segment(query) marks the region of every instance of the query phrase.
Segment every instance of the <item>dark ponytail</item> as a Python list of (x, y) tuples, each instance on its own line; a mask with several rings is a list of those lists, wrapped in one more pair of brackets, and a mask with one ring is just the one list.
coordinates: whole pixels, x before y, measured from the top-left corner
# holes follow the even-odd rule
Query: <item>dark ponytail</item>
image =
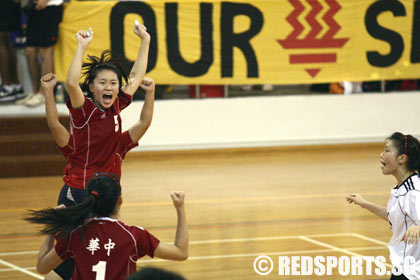
[(44, 225), (44, 226), (39, 233), (46, 234), (55, 235), (58, 233), (60, 233), (62, 237), (66, 237), (77, 227), (84, 224), (87, 219), (92, 216), (92, 209), (96, 199), (94, 196), (90, 195), (85, 198), (84, 202), (76, 206), (72, 206), (67, 208), (56, 208), (58, 209), (50, 208), (46, 209), (37, 211), (31, 210), (28, 214), (24, 219), (32, 223), (40, 224)]
[(96, 174), (89, 182), (86, 191), (86, 197), (83, 203), (66, 208), (50, 208), (38, 211), (30, 210), (26, 217), (24, 219), (29, 222), (44, 225), (44, 226), (39, 233), (54, 235), (59, 233), (61, 237), (68, 237), (72, 231), (79, 226), (84, 225), (87, 220), (92, 217), (108, 217), (114, 214), (117, 209), (116, 205), (119, 197), (121, 194), (121, 187), (118, 178), (113, 174), (102, 172)]
[(111, 58), (111, 53), (108, 49), (102, 52), (100, 57), (89, 55), (87, 57), (87, 61), (82, 63), (82, 77), (85, 76), (84, 81), (82, 86), (82, 90), (88, 92), (88, 97), (92, 97), (92, 93), (89, 88), (89, 84), (93, 83), (94, 80), (100, 71), (104, 70), (109, 70), (114, 72), (118, 77), (119, 85), (119, 89), (121, 89), (123, 82), (126, 83), (129, 81), (127, 71), (125, 71), (123, 67), (124, 61), (116, 57)]
[(411, 135), (405, 135), (399, 132), (395, 132), (387, 139), (392, 141), (397, 150), (399, 155), (405, 154), (407, 157), (407, 169), (410, 171), (415, 171), (420, 172), (420, 144), (417, 138), (416, 138)]

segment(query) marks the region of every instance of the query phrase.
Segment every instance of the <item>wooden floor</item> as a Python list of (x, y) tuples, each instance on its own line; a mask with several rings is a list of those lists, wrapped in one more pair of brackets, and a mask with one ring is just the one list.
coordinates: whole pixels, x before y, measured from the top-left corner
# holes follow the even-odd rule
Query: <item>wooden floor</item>
[[(171, 262), (145, 258), (138, 262), (139, 267), (152, 265), (180, 272), (188, 279), (321, 279), (316, 275), (280, 277), (278, 273), (278, 256), (345, 256), (358, 255), (388, 257), (387, 243), (391, 236), (388, 223), (360, 208), (346, 203), (344, 196), (352, 192), (359, 192), (369, 200), (386, 205), (390, 189), (395, 183), (393, 177), (383, 176), (380, 169), (379, 155), (383, 148), (383, 144), (359, 145), (241, 150), (191, 152), (183, 153), (172, 152), (129, 155), (124, 163), (122, 182), (124, 203), (120, 214), (122, 220), (129, 224), (143, 226), (164, 242), (172, 242), (175, 234), (176, 216), (169, 195), (170, 190), (182, 190), (186, 192), (187, 213), (190, 235), (190, 259), (185, 262)], [(60, 177), (38, 177), (18, 179), (0, 179), (0, 279), (42, 279), (34, 269), (37, 253), (43, 237), (35, 236), (36, 227), (21, 220), (26, 209), (38, 209), (55, 205), (62, 182)], [(253, 264), (258, 255), (269, 255), (274, 261), (274, 270), (268, 276), (260, 276), (254, 271)], [(349, 276), (348, 279), (389, 279), (389, 276), (364, 276)], [(339, 279), (338, 270), (334, 268), (332, 276), (323, 276), (322, 279)]]

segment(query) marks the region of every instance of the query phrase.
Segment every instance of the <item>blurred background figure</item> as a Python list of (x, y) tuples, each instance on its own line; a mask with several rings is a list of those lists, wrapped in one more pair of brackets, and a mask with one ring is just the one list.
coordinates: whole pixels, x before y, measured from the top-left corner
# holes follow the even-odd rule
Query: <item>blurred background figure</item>
[(21, 29), (21, 14), (19, 0), (2, 0), (0, 12), (0, 68), (1, 80), (2, 82), (0, 88), (0, 103), (14, 101), (24, 97), (23, 89), (18, 80), (17, 69), (16, 51), (12, 43), (11, 36), (11, 32), (14, 31), (19, 32)]
[[(265, 92), (273, 91), (274, 90), (274, 86), (271, 84), (265, 84), (261, 85), (261, 90)], [(253, 86), (251, 85), (243, 85), (245, 86), (241, 86), (241, 90), (245, 91), (249, 91), (253, 89)]]
[(54, 71), (53, 62), (53, 50), (58, 38), (58, 27), (62, 19), (63, 9), (63, 0), (37, 0), (31, 7), (26, 9), (28, 17), (27, 30), (26, 55), (33, 88), (33, 92), (29, 94), (26, 98), (18, 101), (17, 104), (24, 104), (30, 107), (34, 107), (45, 103), (45, 98), (42, 93), (42, 89), (40, 85), (40, 78), (48, 73), (52, 73)]
[(357, 82), (341, 81), (343, 82), (335, 83), (331, 83), (329, 86), (329, 92), (335, 94), (343, 94), (348, 95), (354, 93), (362, 93), (363, 91), (362, 86), (362, 82)]

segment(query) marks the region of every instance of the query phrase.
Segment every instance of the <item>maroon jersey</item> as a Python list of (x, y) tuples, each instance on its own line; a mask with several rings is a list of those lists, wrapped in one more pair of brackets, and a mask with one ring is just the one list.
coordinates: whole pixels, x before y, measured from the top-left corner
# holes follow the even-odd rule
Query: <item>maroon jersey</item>
[(121, 133), (121, 121), (120, 112), (132, 102), (132, 96), (120, 92), (114, 103), (109, 109), (102, 111), (95, 105), (92, 99), (85, 97), (84, 107), (76, 109), (72, 108), (70, 99), (67, 103), (67, 107), (69, 108), (72, 131), (69, 143), (66, 147), (61, 148), (62, 152), (67, 159), (67, 164), (64, 171), (63, 178), (64, 182), (69, 186), (75, 188), (84, 189), (89, 181), (96, 172), (105, 172), (114, 173), (120, 180), (121, 174), (121, 165), (126, 153), (131, 149), (137, 146), (139, 143), (133, 143), (129, 135), (128, 131)]
[[(109, 218), (94, 218), (88, 222), (84, 229), (79, 227), (72, 232), (68, 239), (58, 239), (55, 248), (57, 254), (64, 260), (70, 258), (74, 258), (74, 268), (72, 278), (73, 280), (80, 279), (122, 280), (136, 271), (136, 263), (137, 259), (147, 255), (153, 258), (155, 250), (159, 244), (159, 240), (142, 228), (133, 226), (128, 226), (117, 220)], [(84, 232), (82, 237), (80, 232)]]

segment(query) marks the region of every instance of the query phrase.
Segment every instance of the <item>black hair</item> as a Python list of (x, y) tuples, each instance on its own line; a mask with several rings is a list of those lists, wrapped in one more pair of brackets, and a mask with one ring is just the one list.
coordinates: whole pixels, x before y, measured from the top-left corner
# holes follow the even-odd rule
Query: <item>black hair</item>
[(102, 52), (100, 57), (89, 55), (87, 57), (87, 61), (82, 63), (82, 77), (85, 76), (84, 81), (82, 85), (82, 90), (87, 92), (88, 97), (92, 97), (92, 93), (89, 88), (89, 84), (92, 84), (98, 73), (104, 70), (109, 70), (113, 72), (118, 76), (119, 86), (120, 91), (124, 80), (124, 84), (129, 81), (127, 72), (124, 69), (123, 64), (123, 60), (116, 55), (111, 58), (111, 53), (108, 49)]
[(38, 211), (30, 210), (26, 217), (24, 219), (29, 222), (44, 225), (44, 226), (39, 233), (55, 235), (59, 233), (62, 238), (68, 237), (73, 230), (79, 226), (83, 226), (88, 219), (92, 217), (108, 217), (114, 214), (117, 209), (116, 205), (121, 193), (121, 187), (118, 179), (114, 174), (102, 172), (98, 172), (89, 182), (86, 191), (86, 197), (83, 203), (78, 205), (65, 208), (50, 208)]
[(137, 272), (128, 277), (127, 280), (186, 280), (185, 278), (178, 274), (173, 272), (167, 271), (163, 269), (152, 267), (144, 267), (146, 268), (142, 268)]
[(416, 138), (411, 135), (405, 135), (399, 132), (396, 132), (386, 139), (392, 141), (397, 150), (399, 155), (405, 154), (407, 157), (407, 169), (410, 171), (415, 171), (420, 172), (420, 144), (417, 138)]

